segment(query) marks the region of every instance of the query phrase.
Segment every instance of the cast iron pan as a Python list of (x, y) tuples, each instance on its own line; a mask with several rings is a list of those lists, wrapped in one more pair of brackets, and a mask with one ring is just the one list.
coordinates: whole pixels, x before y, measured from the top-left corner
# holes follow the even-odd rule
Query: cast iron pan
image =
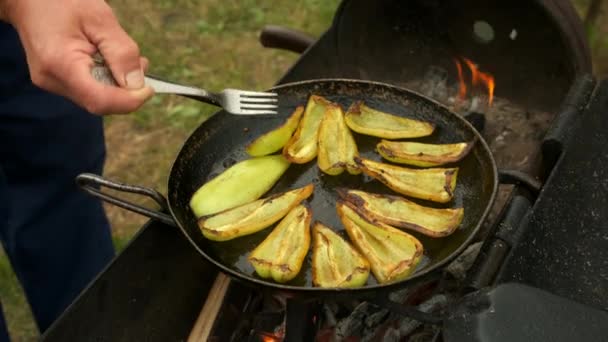
[[(164, 207), (165, 203), (162, 195), (153, 190), (112, 182), (95, 175), (85, 174), (79, 176), (77, 181), (87, 191), (110, 202), (179, 227), (199, 253), (232, 277), (252, 285), (256, 285), (293, 295), (359, 294), (403, 286), (440, 268), (459, 254), (472, 240), (493, 204), (497, 190), (498, 176), (495, 162), (487, 145), (479, 134), (466, 120), (434, 101), (413, 92), (386, 84), (356, 80), (324, 79), (285, 84), (273, 88), (279, 95), (279, 114), (275, 116), (238, 116), (219, 112), (198, 127), (184, 144), (173, 165), (168, 182), (168, 215), (139, 207), (98, 191), (94, 185), (102, 185), (125, 191), (148, 194)], [(252, 140), (282, 123), (298, 105), (304, 105), (311, 94), (321, 95), (347, 109), (353, 101), (362, 100), (370, 107), (403, 116), (433, 122), (437, 127), (432, 136), (413, 140), (431, 143), (446, 143), (477, 140), (467, 157), (454, 165), (460, 167), (454, 198), (448, 205), (416, 200), (416, 202), (433, 207), (464, 207), (465, 212), (462, 224), (452, 235), (442, 238), (429, 238), (411, 231), (424, 245), (424, 256), (416, 271), (410, 278), (396, 283), (379, 285), (371, 274), (366, 286), (355, 289), (326, 289), (313, 287), (311, 283), (310, 251), (299, 275), (289, 283), (281, 284), (259, 278), (247, 260), (247, 256), (271, 231), (272, 227), (252, 235), (224, 242), (214, 242), (204, 238), (188, 205), (192, 194), (203, 184), (236, 162), (249, 158), (243, 148)], [(327, 176), (320, 171), (315, 160), (303, 165), (293, 164), (272, 189), (264, 196), (313, 183), (315, 187), (313, 196), (307, 200), (313, 212), (313, 219), (323, 222), (348, 239), (336, 213), (337, 188), (353, 188), (378, 193), (395, 194), (383, 184), (364, 175), (352, 176), (345, 173), (339, 176)], [(380, 139), (353, 133), (362, 157), (382, 160), (373, 149)]]

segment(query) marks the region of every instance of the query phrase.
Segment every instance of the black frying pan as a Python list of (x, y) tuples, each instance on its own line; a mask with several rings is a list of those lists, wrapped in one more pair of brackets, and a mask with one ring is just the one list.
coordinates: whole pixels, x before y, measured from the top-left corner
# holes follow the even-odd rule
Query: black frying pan
[[(288, 293), (290, 295), (361, 294), (403, 286), (440, 268), (456, 257), (473, 239), (493, 204), (498, 187), (498, 174), (495, 162), (485, 141), (467, 121), (438, 103), (411, 91), (385, 84), (355, 80), (325, 79), (285, 84), (271, 89), (279, 94), (279, 114), (275, 116), (238, 116), (220, 112), (199, 126), (184, 144), (173, 165), (168, 182), (168, 202), (157, 191), (112, 182), (95, 175), (85, 174), (79, 176), (77, 181), (87, 191), (110, 202), (180, 228), (196, 250), (225, 273), (248, 284)], [(409, 232), (421, 240), (424, 247), (424, 258), (413, 275), (408, 279), (390, 284), (378, 285), (371, 274), (366, 286), (355, 289), (328, 289), (311, 287), (310, 252), (299, 275), (288, 284), (280, 284), (259, 278), (245, 258), (270, 232), (270, 228), (252, 235), (224, 242), (214, 242), (204, 238), (188, 205), (192, 194), (203, 184), (236, 162), (248, 158), (244, 148), (249, 142), (283, 122), (296, 106), (305, 104), (311, 94), (321, 95), (347, 109), (353, 101), (362, 100), (373, 108), (407, 117), (433, 122), (437, 127), (432, 136), (414, 140), (432, 143), (445, 143), (477, 140), (474, 147), (464, 159), (455, 164), (460, 168), (454, 198), (447, 206), (462, 206), (466, 209), (461, 226), (450, 236), (442, 238), (429, 238), (415, 232)], [(338, 196), (335, 190), (340, 187), (355, 188), (378, 193), (395, 194), (384, 185), (363, 175), (353, 176), (345, 173), (339, 176), (327, 176), (318, 169), (316, 160), (303, 165), (293, 164), (267, 195), (303, 186), (312, 182), (315, 186), (314, 195), (307, 200), (313, 212), (313, 220), (320, 221), (346, 236), (336, 213), (335, 204)], [(170, 215), (143, 208), (100, 192), (94, 185), (102, 185), (124, 191), (146, 194), (154, 198)], [(379, 139), (354, 133), (361, 156), (380, 161), (380, 156), (373, 150)], [(417, 200), (416, 202), (429, 206), (446, 206)]]

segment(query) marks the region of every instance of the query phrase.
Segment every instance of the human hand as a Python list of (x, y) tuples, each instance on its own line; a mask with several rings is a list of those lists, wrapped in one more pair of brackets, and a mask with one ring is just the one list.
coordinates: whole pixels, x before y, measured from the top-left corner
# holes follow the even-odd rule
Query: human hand
[[(93, 113), (98, 114), (109, 114), (128, 113), (136, 110), (153, 95), (153, 89), (144, 85), (143, 75), (148, 63), (146, 59), (140, 56), (138, 46), (121, 27), (111, 9), (104, 0), (0, 0), (1, 18), (9, 22), (17, 30), (26, 54), (32, 82), (45, 90), (64, 96)], [(90, 74), (93, 63), (92, 55), (97, 51), (101, 53), (120, 87), (105, 85), (95, 80)]]

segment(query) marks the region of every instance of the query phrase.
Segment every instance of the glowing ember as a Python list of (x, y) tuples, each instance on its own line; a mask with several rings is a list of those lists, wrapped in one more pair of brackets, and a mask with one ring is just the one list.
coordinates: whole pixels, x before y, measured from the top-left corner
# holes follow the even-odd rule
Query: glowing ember
[[(491, 74), (480, 71), (478, 67), (475, 63), (468, 59), (463, 57), (462, 59), (469, 69), (471, 74), (471, 83), (473, 87), (481, 83), (485, 86), (488, 94), (488, 105), (491, 106), (493, 101), (493, 96), (495, 87), (495, 83), (494, 78)], [(462, 67), (460, 61), (455, 60), (459, 81), (459, 96), (462, 100), (466, 97), (467, 93), (467, 89), (465, 81), (463, 75)]]
[(284, 340), (285, 336), (285, 322), (283, 322), (283, 323), (280, 327), (275, 328), (274, 333), (263, 331), (259, 332), (259, 336), (263, 342), (281, 342)]
[(263, 342), (278, 342), (283, 341), (283, 336), (278, 336), (274, 334), (268, 333), (260, 333), (260, 336)]

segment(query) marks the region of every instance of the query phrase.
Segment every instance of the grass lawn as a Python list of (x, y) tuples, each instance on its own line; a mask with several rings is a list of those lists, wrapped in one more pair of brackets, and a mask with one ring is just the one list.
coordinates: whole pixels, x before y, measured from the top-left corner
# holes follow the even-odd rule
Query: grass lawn
[[(109, 0), (124, 27), (140, 45), (143, 54), (150, 59), (150, 72), (175, 81), (198, 85), (215, 91), (228, 87), (260, 90), (271, 86), (297, 58), (297, 54), (281, 51), (264, 49), (258, 42), (259, 29), (266, 24), (284, 25), (318, 36), (328, 27), (339, 0), (262, 1), (246, 0), (207, 0), (203, 1), (183, 0)], [(173, 96), (159, 95), (154, 98), (139, 111), (130, 115), (108, 117), (105, 122), (108, 153), (105, 176), (130, 183), (153, 187), (165, 194), (169, 169), (181, 145), (191, 132), (218, 108)], [(6, 258), (0, 248), (0, 295), (13, 341), (33, 341), (38, 335), (27, 305)], [(129, 240), (146, 219), (113, 206), (106, 206), (113, 227), (114, 239), (119, 249)], [(604, 15), (590, 34), (596, 65), (602, 73), (608, 72), (608, 39), (608, 21)], [(582, 13), (589, 0), (577, 0), (576, 5)], [(148, 201), (136, 201), (150, 205)]]
[[(299, 1), (209, 0), (203, 1), (181, 0), (131, 0), (113, 1), (109, 0), (124, 27), (139, 44), (142, 52), (150, 61), (150, 72), (172, 80), (201, 86), (213, 91), (229, 87), (249, 89), (263, 89), (272, 86), (298, 56), (289, 52), (264, 49), (258, 42), (259, 30), (266, 24), (284, 25), (318, 36), (328, 27), (339, 0), (311, 0)], [(105, 120), (108, 154), (105, 175), (122, 181), (154, 187), (166, 194), (166, 180), (171, 163), (186, 137), (218, 108), (172, 96), (158, 95), (136, 113), (130, 115), (109, 117)], [(13, 341), (32, 341), (39, 337), (29, 309), (7, 259), (0, 248), (0, 295)], [(119, 249), (127, 242), (146, 219), (114, 207), (106, 206), (112, 224), (115, 243)]]

